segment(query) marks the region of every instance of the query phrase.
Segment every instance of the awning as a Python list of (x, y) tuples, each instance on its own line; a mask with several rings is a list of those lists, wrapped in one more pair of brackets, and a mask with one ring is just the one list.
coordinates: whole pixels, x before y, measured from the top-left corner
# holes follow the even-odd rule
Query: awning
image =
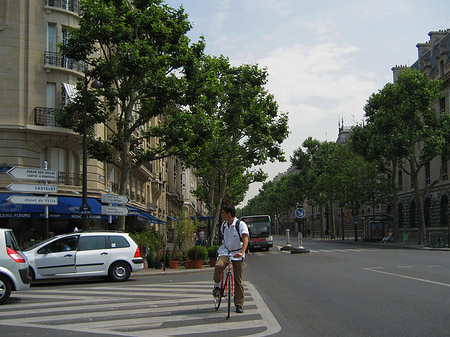
[[(5, 200), (13, 194), (7, 193), (0, 193), (0, 218), (21, 218), (40, 219), (45, 218), (45, 205), (14, 204), (11, 203)], [(83, 198), (79, 197), (58, 196), (58, 205), (48, 205), (49, 213), (49, 218), (81, 219), (82, 215), (78, 213)], [(91, 209), (91, 214), (87, 216), (90, 219), (94, 219), (108, 220), (108, 216), (101, 215), (101, 203), (94, 198), (88, 198), (87, 202)], [(30, 194), (19, 194), (22, 195), (32, 195)]]
[(127, 216), (136, 216), (142, 220), (147, 221), (153, 223), (162, 224), (166, 222), (164, 221), (159, 219), (154, 216), (148, 212), (145, 211), (137, 208), (133, 206), (127, 205), (126, 207), (128, 208), (129, 212)]
[(167, 216), (167, 218), (174, 221), (179, 221), (177, 219), (170, 216)]
[(66, 83), (63, 83), (64, 88), (69, 98), (69, 100), (73, 101), (75, 98), (78, 92), (78, 91), (75, 85)]
[(194, 220), (195, 219), (199, 221), (202, 221), (211, 219), (215, 218), (212, 216), (192, 216), (190, 217)]

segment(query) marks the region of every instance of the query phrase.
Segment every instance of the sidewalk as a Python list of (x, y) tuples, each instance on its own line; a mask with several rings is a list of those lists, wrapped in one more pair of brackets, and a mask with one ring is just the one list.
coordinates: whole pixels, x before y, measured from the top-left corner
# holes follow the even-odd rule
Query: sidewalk
[(329, 242), (331, 243), (336, 242), (361, 245), (371, 246), (388, 247), (392, 248), (411, 249), (427, 250), (442, 251), (450, 251), (450, 248), (440, 248), (430, 247), (423, 245), (419, 245), (417, 239), (413, 239), (406, 242), (394, 243), (392, 242), (382, 243), (378, 241), (364, 241), (360, 239), (356, 242), (351, 238), (343, 241), (340, 239), (331, 240), (331, 239), (327, 240), (322, 238), (312, 239), (314, 240), (324, 242)]

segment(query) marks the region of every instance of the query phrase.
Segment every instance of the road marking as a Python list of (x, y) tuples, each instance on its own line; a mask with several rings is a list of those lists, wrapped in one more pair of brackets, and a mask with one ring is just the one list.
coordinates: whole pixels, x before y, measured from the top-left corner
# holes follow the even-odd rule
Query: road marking
[[(98, 287), (48, 288), (33, 288), (18, 295), (24, 302), (8, 304), (9, 311), (0, 312), (2, 324), (32, 328), (41, 328), (93, 333), (103, 333), (109, 335), (139, 337), (196, 335), (201, 333), (220, 334), (239, 331), (245, 326), (249, 336), (268, 336), (281, 330), (280, 326), (255, 287), (249, 282), (244, 282), (246, 301), (245, 314), (233, 314), (230, 320), (226, 320), (226, 307), (225, 302), (217, 312), (212, 306), (211, 281), (199, 281), (197, 282), (183, 282), (159, 284), (142, 284), (126, 286), (107, 285)], [(20, 310), (20, 319), (16, 314)]]
[(439, 282), (420, 278), (405, 275), (388, 272), (377, 269), (376, 269), (372, 267), (370, 268), (361, 268), (364, 270), (379, 273), (397, 277), (402, 278), (408, 279), (421, 282), (433, 284), (446, 287), (450, 287), (450, 284), (448, 283)]
[(413, 268), (413, 266), (409, 265), (406, 265), (402, 266), (398, 266), (396, 267), (400, 269), (405, 268), (403, 269), (409, 268)]

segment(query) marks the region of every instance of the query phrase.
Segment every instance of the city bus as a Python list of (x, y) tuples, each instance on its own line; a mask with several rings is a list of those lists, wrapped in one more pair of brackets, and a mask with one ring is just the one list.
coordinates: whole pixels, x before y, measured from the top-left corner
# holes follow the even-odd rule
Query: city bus
[(273, 238), (271, 233), (272, 229), (272, 225), (270, 216), (266, 215), (254, 215), (250, 216), (244, 216), (239, 219), (245, 222), (249, 229), (250, 234), (249, 239), (249, 250), (262, 249), (269, 250), (273, 245)]

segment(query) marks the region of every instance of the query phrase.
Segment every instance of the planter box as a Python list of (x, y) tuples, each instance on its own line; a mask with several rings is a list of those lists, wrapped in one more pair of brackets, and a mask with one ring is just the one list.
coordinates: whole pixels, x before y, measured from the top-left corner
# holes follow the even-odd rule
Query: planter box
[(211, 257), (209, 260), (210, 264), (210, 267), (215, 267), (216, 262), (216, 258), (215, 257)]
[(169, 261), (170, 269), (177, 269), (178, 267), (178, 261)]
[(197, 269), (202, 269), (203, 262), (202, 258), (201, 260), (194, 260), (194, 268)]

